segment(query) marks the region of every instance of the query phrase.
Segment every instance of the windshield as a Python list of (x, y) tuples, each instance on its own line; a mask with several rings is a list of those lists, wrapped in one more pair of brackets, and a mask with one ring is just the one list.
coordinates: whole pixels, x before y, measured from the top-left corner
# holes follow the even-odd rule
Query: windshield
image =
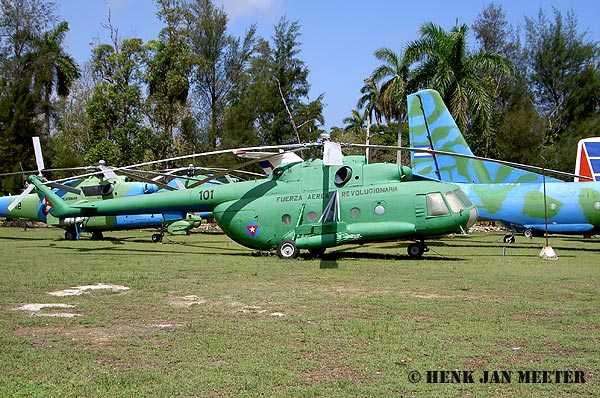
[(441, 193), (437, 192), (433, 193), (428, 193), (427, 196), (428, 216), (436, 216), (449, 214), (449, 210), (445, 202)]
[(465, 209), (465, 207), (463, 204), (455, 194), (454, 192), (446, 192), (445, 195), (448, 203), (453, 212), (457, 213)]
[(459, 199), (464, 204), (465, 208), (473, 206), (473, 204), (472, 202), (465, 193), (462, 189), (458, 189), (454, 191), (454, 192)]

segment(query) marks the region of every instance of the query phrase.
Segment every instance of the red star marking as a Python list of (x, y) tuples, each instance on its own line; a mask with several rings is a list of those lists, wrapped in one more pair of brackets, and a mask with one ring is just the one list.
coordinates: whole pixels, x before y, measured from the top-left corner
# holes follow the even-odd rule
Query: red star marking
[(256, 225), (248, 225), (246, 227), (251, 236), (254, 237), (256, 233), (257, 227)]

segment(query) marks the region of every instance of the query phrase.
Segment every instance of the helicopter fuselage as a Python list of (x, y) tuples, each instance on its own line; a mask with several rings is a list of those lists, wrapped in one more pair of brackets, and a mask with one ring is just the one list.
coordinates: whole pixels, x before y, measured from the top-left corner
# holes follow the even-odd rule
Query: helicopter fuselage
[(412, 171), (407, 167), (386, 163), (366, 164), (363, 156), (345, 156), (341, 165), (326, 166), (321, 159), (313, 159), (297, 163), (282, 165), (274, 169), (271, 175), (263, 179), (211, 186), (201, 186), (190, 189), (92, 202), (85, 201), (68, 205), (49, 194), (48, 189), (36, 184), (41, 191), (50, 195), (47, 199), (53, 203), (53, 214), (60, 217), (100, 215), (212, 211), (216, 221), (226, 234), (235, 241), (249, 248), (269, 250), (277, 247), (283, 242), (293, 242), (294, 248), (321, 249), (347, 243), (360, 243), (372, 241), (403, 239), (423, 240), (427, 238), (465, 230), (475, 221), (477, 214), (474, 206), (456, 185), (430, 180), (412, 180)]

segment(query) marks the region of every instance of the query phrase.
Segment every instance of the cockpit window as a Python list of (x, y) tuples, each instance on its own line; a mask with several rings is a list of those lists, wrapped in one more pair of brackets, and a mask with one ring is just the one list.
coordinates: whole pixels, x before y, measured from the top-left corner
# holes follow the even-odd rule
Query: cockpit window
[(465, 208), (473, 206), (473, 204), (472, 202), (465, 193), (462, 189), (458, 189), (454, 191), (454, 192), (463, 204), (464, 204)]
[(441, 193), (437, 192), (433, 193), (428, 193), (427, 198), (428, 212), (429, 216), (436, 216), (449, 214), (449, 210), (443, 198)]
[(113, 192), (114, 186), (113, 184), (102, 184), (104, 185), (87, 186), (81, 187), (82, 190), (84, 194), (84, 196), (105, 196), (110, 194)]
[(464, 205), (463, 204), (455, 194), (454, 192), (446, 192), (445, 195), (447, 201), (450, 207), (453, 212), (457, 213), (465, 209)]

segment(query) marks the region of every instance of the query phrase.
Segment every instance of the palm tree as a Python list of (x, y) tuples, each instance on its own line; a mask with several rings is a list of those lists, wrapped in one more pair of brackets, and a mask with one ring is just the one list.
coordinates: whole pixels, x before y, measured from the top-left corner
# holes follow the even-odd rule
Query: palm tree
[(365, 119), (361, 113), (358, 110), (354, 109), (351, 112), (351, 116), (343, 119), (342, 122), (347, 125), (344, 128), (345, 131), (360, 132), (364, 129)]
[(58, 96), (63, 98), (67, 96), (72, 85), (80, 75), (80, 71), (79, 67), (72, 56), (64, 52), (62, 44), (66, 34), (69, 30), (68, 22), (63, 21), (53, 30), (45, 33), (42, 37), (37, 40), (37, 51), (35, 65), (35, 87), (40, 90), (43, 97), (42, 110), (45, 115), (46, 125), (46, 132), (49, 138), (50, 132), (51, 96), (55, 89)]
[(370, 78), (364, 80), (364, 86), (360, 89), (362, 95), (359, 99), (357, 104), (358, 108), (364, 108), (364, 114), (367, 122), (366, 131), (366, 144), (367, 146), (365, 150), (366, 162), (369, 163), (370, 151), (369, 147), (371, 135), (370, 134), (370, 128), (373, 115), (377, 124), (381, 124), (382, 112), (380, 105), (380, 91), (377, 85), (377, 82)]
[[(356, 109), (351, 109), (351, 115), (342, 119), (344, 127), (342, 128), (333, 127), (331, 136), (335, 135), (335, 140), (340, 142), (355, 143), (360, 143), (364, 137), (365, 123), (364, 113)], [(344, 151), (346, 155), (352, 154), (359, 155), (362, 151), (355, 148), (348, 148)]]
[[(379, 101), (382, 113), (388, 120), (396, 120), (398, 124), (398, 146), (402, 146), (402, 122), (406, 120), (407, 111), (406, 107), (407, 83), (410, 75), (409, 66), (402, 54), (397, 54), (388, 48), (379, 48), (374, 54), (376, 58), (384, 63), (375, 69), (372, 74), (370, 79), (377, 83), (385, 79), (381, 86)], [(401, 154), (398, 150), (397, 159), (397, 163), (401, 164)]]
[(409, 63), (420, 62), (413, 71), (412, 82), (418, 88), (432, 88), (438, 91), (454, 117), (458, 126), (462, 131), (466, 131), (470, 121), (477, 117), (484, 121), (489, 121), (492, 111), (493, 99), (488, 91), (486, 82), (490, 72), (501, 76), (510, 74), (512, 70), (510, 62), (507, 58), (497, 53), (483, 50), (475, 54), (469, 53), (467, 47), (467, 38), (468, 28), (467, 24), (457, 25), (448, 32), (430, 22), (424, 24), (420, 27), (421, 38), (408, 44), (405, 53), (405, 60)]

